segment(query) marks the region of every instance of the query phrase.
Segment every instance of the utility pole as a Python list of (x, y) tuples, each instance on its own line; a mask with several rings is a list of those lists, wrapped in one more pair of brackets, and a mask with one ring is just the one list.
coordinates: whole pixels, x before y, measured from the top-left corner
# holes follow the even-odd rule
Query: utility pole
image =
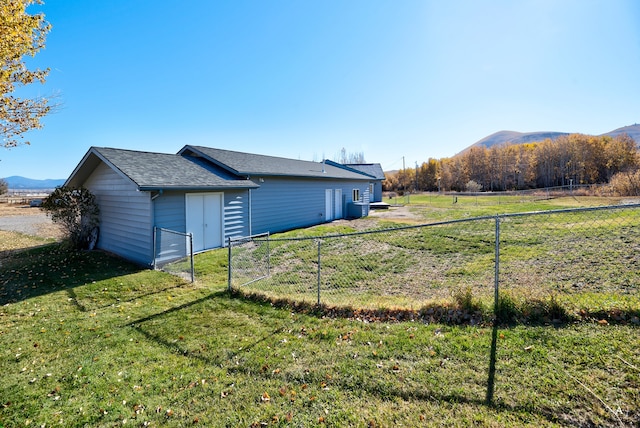
[(402, 180), (403, 178), (402, 186), (403, 194), (405, 189), (406, 174), (405, 159), (404, 155), (402, 158), (403, 162), (403, 169)]

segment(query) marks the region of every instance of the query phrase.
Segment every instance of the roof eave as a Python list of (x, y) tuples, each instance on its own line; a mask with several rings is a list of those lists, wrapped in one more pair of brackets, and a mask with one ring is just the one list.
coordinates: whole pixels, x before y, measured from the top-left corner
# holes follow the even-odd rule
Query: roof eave
[(91, 158), (92, 154), (97, 160), (105, 164), (126, 180), (134, 184), (139, 190), (140, 186), (130, 177), (125, 174), (102, 154), (99, 147), (92, 146), (78, 164), (64, 184), (65, 187), (71, 186), (72, 187), (82, 187), (95, 168), (91, 168), (91, 171), (83, 176), (81, 173), (87, 163)]
[(139, 186), (137, 190), (144, 191), (161, 191), (159, 190), (168, 191), (219, 191), (236, 190), (240, 190), (255, 189), (261, 186), (255, 185), (242, 185), (238, 186), (234, 185), (226, 186), (163, 186), (151, 185)]

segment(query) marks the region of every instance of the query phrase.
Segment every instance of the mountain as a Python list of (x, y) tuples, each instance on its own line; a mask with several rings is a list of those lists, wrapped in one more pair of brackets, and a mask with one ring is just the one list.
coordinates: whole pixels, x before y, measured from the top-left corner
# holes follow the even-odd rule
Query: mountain
[(635, 124), (633, 125), (627, 126), (614, 130), (602, 135), (614, 137), (619, 135), (625, 133), (635, 140), (636, 144), (640, 145), (640, 124)]
[(473, 144), (471, 147), (478, 146), (484, 146), (488, 148), (494, 145), (504, 144), (508, 142), (512, 144), (521, 144), (539, 141), (542, 141), (548, 138), (554, 140), (562, 136), (569, 135), (569, 133), (559, 132), (534, 132), (524, 133), (512, 131), (499, 131), (484, 138)]
[(19, 176), (13, 176), (4, 178), (8, 185), (8, 188), (16, 190), (23, 189), (35, 190), (44, 189), (53, 189), (59, 186), (62, 186), (66, 180), (64, 179), (49, 179), (41, 180), (31, 179)]
[[(478, 141), (463, 151), (464, 152), (472, 147), (483, 146), (488, 148), (494, 145), (507, 143), (516, 144), (522, 144), (532, 142), (542, 141), (546, 139), (554, 140), (562, 136), (570, 135), (569, 133), (563, 132), (551, 132), (549, 131), (524, 133), (512, 131), (499, 131), (484, 138)], [(628, 126), (622, 127), (599, 136), (609, 136), (614, 137), (624, 133), (628, 134), (632, 138), (640, 145), (640, 123)]]

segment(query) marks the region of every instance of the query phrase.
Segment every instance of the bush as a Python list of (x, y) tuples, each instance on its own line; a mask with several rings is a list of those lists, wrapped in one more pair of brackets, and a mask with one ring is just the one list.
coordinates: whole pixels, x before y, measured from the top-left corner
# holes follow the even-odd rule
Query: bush
[(610, 180), (609, 185), (613, 193), (619, 196), (640, 196), (640, 169), (633, 172), (621, 172), (614, 175)]
[(472, 314), (475, 313), (482, 313), (484, 308), (480, 300), (474, 298), (471, 288), (467, 287), (465, 290), (461, 290), (454, 294), (454, 298), (458, 307), (462, 310)]
[(515, 299), (508, 294), (504, 293), (499, 296), (497, 304), (494, 310), (497, 324), (504, 324), (508, 325), (516, 323), (521, 312)]
[(95, 197), (89, 190), (82, 188), (58, 187), (50, 196), (44, 200), (41, 208), (52, 218), (53, 222), (62, 225), (72, 245), (78, 249), (93, 249), (97, 241), (99, 229), (99, 208), (96, 202)]
[(478, 183), (473, 180), (471, 180), (466, 183), (466, 191), (469, 192), (476, 193), (481, 191), (482, 189), (482, 185)]

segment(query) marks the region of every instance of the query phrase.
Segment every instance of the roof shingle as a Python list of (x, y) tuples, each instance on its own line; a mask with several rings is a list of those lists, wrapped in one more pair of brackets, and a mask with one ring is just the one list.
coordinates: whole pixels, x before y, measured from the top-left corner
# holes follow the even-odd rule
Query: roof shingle
[(247, 153), (197, 146), (186, 145), (178, 154), (186, 154), (191, 153), (201, 156), (238, 175), (245, 176), (267, 175), (272, 176), (287, 176), (365, 180), (370, 178), (356, 171), (351, 171), (336, 167), (328, 163), (307, 161)]
[(250, 180), (239, 178), (214, 168), (207, 163), (175, 154), (154, 153), (110, 148), (95, 147), (91, 149), (99, 156), (134, 182), (140, 190), (167, 188), (179, 189), (194, 188), (254, 188), (258, 186)]

